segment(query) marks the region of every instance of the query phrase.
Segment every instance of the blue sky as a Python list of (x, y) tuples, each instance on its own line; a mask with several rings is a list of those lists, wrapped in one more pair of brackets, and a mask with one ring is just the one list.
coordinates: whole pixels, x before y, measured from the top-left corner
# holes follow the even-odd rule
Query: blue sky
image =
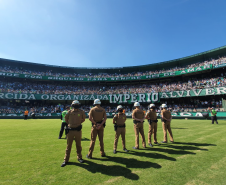
[(225, 22), (226, 18), (226, 0), (0, 0), (0, 58), (5, 58), (37, 63), (77, 67), (117, 67), (142, 65), (166, 61), (191, 55), (226, 45), (226, 26)]

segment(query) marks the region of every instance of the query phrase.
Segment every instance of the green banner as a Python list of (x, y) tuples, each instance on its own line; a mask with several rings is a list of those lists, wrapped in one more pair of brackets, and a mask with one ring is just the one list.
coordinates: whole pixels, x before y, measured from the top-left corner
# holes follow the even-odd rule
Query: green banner
[(218, 68), (225, 67), (226, 65), (226, 63), (222, 63), (222, 64), (215, 65), (214, 68)]
[(205, 70), (212, 69), (212, 64), (208, 65), (199, 67), (191, 68), (180, 71), (169, 72), (165, 73), (156, 74), (143, 76), (138, 76), (124, 77), (120, 77), (102, 78), (86, 78), (62, 77), (48, 76), (34, 75), (26, 74), (10, 73), (0, 72), (0, 76), (15, 77), (20, 78), (37, 79), (48, 80), (67, 81), (81, 81), (85, 82), (96, 81), (122, 81), (141, 80), (150, 79), (161, 78), (165, 77), (181, 75), (189, 73), (197, 72)]
[(0, 93), (0, 99), (6, 99), (27, 100), (81, 100), (79, 101), (86, 100), (92, 100), (96, 99), (105, 100), (109, 101), (109, 103), (115, 103), (120, 104), (124, 103), (145, 102), (158, 102), (161, 100), (159, 99), (175, 98), (200, 96), (217, 95), (226, 94), (226, 87), (218, 87), (214, 88), (202, 89), (198, 89), (183, 91), (175, 91), (169, 92), (153, 93), (131, 94), (115, 94), (105, 95), (107, 94), (99, 95), (76, 95), (64, 94), (66, 95), (59, 94), (61, 95), (53, 94), (27, 94), (23, 93), (19, 94), (11, 93)]
[(189, 97), (200, 96), (217, 95), (226, 94), (226, 87), (214, 87), (216, 88), (199, 89), (188, 90), (180, 91), (163, 92), (159, 93), (159, 98), (161, 99), (174, 98)]
[(159, 94), (157, 93), (153, 93), (133, 94), (124, 94), (98, 95), (68, 95), (45, 94), (28, 94), (20, 93), (22, 94), (6, 93), (0, 93), (0, 99), (8, 99), (27, 100), (81, 100), (93, 100), (98, 99), (103, 100), (107, 100), (111, 103), (133, 103), (138, 101), (141, 102), (158, 102), (159, 100)]
[[(209, 113), (207, 112), (179, 112), (175, 113), (172, 113), (172, 116), (175, 117), (203, 117), (203, 113)], [(59, 116), (60, 118), (61, 113), (37, 113), (34, 115), (39, 116), (46, 117), (55, 116)], [(8, 114), (0, 113), (0, 117), (2, 116), (6, 116), (10, 117), (17, 116), (22, 117), (25, 115), (23, 114)], [(220, 117), (226, 117), (226, 112), (217, 112), (217, 116)], [(107, 117), (112, 116), (112, 117), (116, 114), (111, 112), (106, 112)], [(132, 112), (128, 112), (124, 114), (126, 114), (126, 116), (132, 116)], [(160, 117), (160, 113), (157, 113), (158, 118)], [(85, 113), (88, 118), (88, 112)], [(29, 117), (31, 116), (29, 112)], [(210, 112), (209, 115), (210, 116), (211, 116)]]

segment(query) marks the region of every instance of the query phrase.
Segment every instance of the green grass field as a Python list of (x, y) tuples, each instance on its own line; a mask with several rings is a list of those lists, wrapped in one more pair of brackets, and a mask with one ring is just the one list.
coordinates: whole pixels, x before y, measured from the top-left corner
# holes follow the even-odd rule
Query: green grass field
[[(175, 141), (175, 143), (163, 144), (149, 148), (143, 149), (140, 141), (140, 150), (132, 150), (135, 140), (132, 119), (127, 119), (126, 136), (126, 143), (129, 153), (124, 153), (122, 150), (121, 138), (118, 142), (118, 154), (113, 154), (113, 145), (115, 133), (113, 129), (112, 119), (108, 119), (104, 138), (105, 150), (107, 157), (100, 157), (98, 137), (95, 147), (93, 158), (89, 160), (85, 157), (89, 150), (91, 125), (88, 120), (83, 124), (82, 137), (83, 135), (82, 148), (82, 154), (85, 162), (81, 164), (77, 162), (76, 149), (74, 142), (71, 153), (70, 164), (64, 167), (60, 167), (63, 161), (66, 147), (66, 139), (58, 139), (59, 129), (60, 131), (61, 120), (52, 119), (28, 120), (1, 120), (0, 138), (0, 184), (86, 184), (165, 184), (170, 185), (185, 184), (189, 185), (198, 184), (226, 184), (226, 121), (220, 120), (218, 125), (212, 125), (210, 120), (173, 120), (171, 125)], [(159, 142), (163, 140), (163, 135), (161, 123), (159, 121), (157, 136)], [(146, 120), (145, 125), (145, 132), (146, 142), (148, 135), (148, 124)]]

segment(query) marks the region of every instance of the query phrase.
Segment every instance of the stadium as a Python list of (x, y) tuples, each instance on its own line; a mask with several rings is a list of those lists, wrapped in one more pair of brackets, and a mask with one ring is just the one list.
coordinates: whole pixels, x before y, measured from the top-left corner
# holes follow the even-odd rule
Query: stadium
[(1, 107), (0, 114), (2, 118), (23, 118), (23, 113), (26, 108), (29, 112), (29, 116), (34, 112), (38, 118), (46, 117), (55, 118), (60, 117), (61, 113), (72, 100), (78, 100), (82, 103), (82, 108), (87, 114), (92, 106), (94, 99), (100, 99), (109, 117), (115, 114), (117, 105), (121, 104), (125, 107), (126, 115), (131, 117), (134, 102), (140, 102), (144, 111), (147, 111), (149, 103), (155, 103), (158, 108), (162, 103), (166, 103), (173, 114), (175, 118), (187, 117), (194, 118), (203, 118), (202, 114), (208, 112), (207, 107), (216, 107), (217, 109), (219, 118), (226, 118), (225, 106), (226, 88), (225, 70), (226, 60), (226, 46), (190, 56), (170, 61), (147, 65), (115, 68), (82, 68), (44, 65), (4, 59), (0, 59), (1, 66), (0, 71), (0, 81), (1, 87), (0, 92), (0, 97)]
[[(2, 162), (0, 183), (5, 184), (125, 184), (187, 184), (225, 184), (225, 139), (224, 135), (226, 114), (226, 74), (225, 70), (226, 62), (226, 46), (225, 46), (190, 56), (169, 61), (147, 65), (112, 68), (80, 68), (65, 66), (56, 66), (31, 63), (6, 59), (0, 59), (0, 116), (2, 125), (1, 134), (1, 156)], [(108, 118), (106, 124), (104, 140), (106, 156), (100, 158), (99, 146), (95, 145), (94, 159), (85, 159), (85, 163), (78, 163), (76, 156), (76, 146), (72, 147), (70, 162), (63, 170), (59, 167), (63, 159), (66, 143), (65, 139), (57, 140), (61, 122), (61, 112), (65, 110), (66, 106), (70, 106), (73, 100), (78, 100), (81, 104), (80, 109), (85, 111), (86, 120), (83, 124), (82, 135), (82, 155), (86, 156), (89, 149), (91, 125), (87, 115), (93, 106), (94, 99), (101, 99), (101, 105), (105, 110)], [(140, 150), (133, 150), (134, 142), (134, 136), (132, 114), (134, 102), (139, 102), (143, 111), (147, 112), (150, 104), (154, 103), (157, 108), (156, 112), (159, 120), (157, 136), (159, 143), (163, 137), (160, 118), (160, 104), (166, 104), (173, 117), (172, 126), (175, 142), (152, 147), (140, 148)], [(122, 105), (128, 118), (126, 122), (126, 142), (128, 153), (118, 150), (117, 154), (112, 154), (114, 137), (112, 118), (117, 112), (117, 105)], [(215, 107), (219, 121), (217, 127), (211, 124), (209, 107)], [(24, 120), (24, 110), (28, 110), (28, 120)], [(145, 136), (148, 132), (147, 120), (144, 124)], [(121, 148), (120, 141), (117, 147)]]

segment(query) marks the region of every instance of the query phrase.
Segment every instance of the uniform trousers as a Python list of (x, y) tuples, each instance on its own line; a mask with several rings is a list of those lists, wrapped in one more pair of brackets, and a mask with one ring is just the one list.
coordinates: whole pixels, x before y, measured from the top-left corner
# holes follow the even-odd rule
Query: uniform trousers
[[(64, 128), (68, 126), (69, 125), (65, 122), (62, 122), (60, 131), (59, 136), (59, 138), (61, 138), (63, 134)], [(65, 129), (65, 136), (67, 134)]]
[(77, 154), (77, 159), (82, 159), (82, 155), (81, 153), (82, 149), (81, 145), (82, 131), (70, 130), (68, 134), (67, 135), (67, 146), (65, 155), (64, 160), (66, 162), (68, 162), (69, 161), (71, 149), (74, 138), (75, 139)]
[(216, 114), (215, 116), (211, 116), (212, 123), (213, 125), (215, 120), (218, 125), (218, 123), (217, 119)]
[(170, 141), (173, 141), (173, 136), (170, 125), (170, 122), (165, 122), (167, 123), (162, 122), (163, 131), (164, 137), (163, 141), (166, 142), (167, 142), (167, 130), (168, 132), (170, 137)]
[(143, 123), (139, 122), (136, 124), (134, 124), (135, 138), (135, 147), (138, 148), (139, 148), (139, 132), (141, 134), (142, 142), (143, 147), (146, 147), (145, 136), (144, 137)]
[(151, 137), (153, 133), (154, 142), (156, 143), (157, 141), (157, 123), (155, 122), (151, 122), (153, 123), (149, 124), (148, 140), (148, 143), (151, 144), (152, 142), (151, 141)]
[(123, 149), (127, 148), (125, 146), (125, 127), (118, 127), (116, 131), (114, 145), (114, 150), (118, 150), (117, 149), (118, 140), (121, 134), (122, 142)]
[(104, 145), (103, 140), (104, 132), (104, 128), (102, 125), (101, 127), (98, 131), (98, 129), (96, 129), (96, 125), (93, 125), (91, 131), (91, 140), (88, 156), (91, 157), (92, 157), (92, 155), (94, 148), (97, 135), (98, 135), (99, 139), (99, 142), (101, 155), (104, 155)]

